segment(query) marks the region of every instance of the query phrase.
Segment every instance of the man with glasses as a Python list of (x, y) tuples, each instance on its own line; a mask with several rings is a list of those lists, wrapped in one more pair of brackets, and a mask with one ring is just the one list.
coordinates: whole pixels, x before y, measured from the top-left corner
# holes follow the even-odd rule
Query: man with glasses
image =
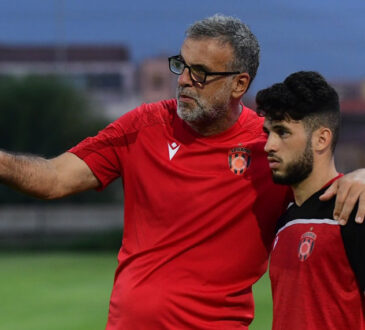
[(213, 76), (211, 75), (217, 76), (221, 75), (222, 76), (226, 76), (240, 73), (239, 71), (229, 72), (209, 72), (205, 71), (202, 67), (196, 66), (188, 66), (184, 61), (180, 54), (175, 56), (169, 57), (169, 67), (172, 72), (178, 75), (182, 74), (185, 68), (188, 68), (189, 72), (190, 78), (197, 83), (205, 84), (207, 76)]
[[(92, 188), (101, 190), (119, 176), (123, 180), (125, 203), (123, 244), (118, 256), (118, 265), (111, 297), (107, 329), (247, 329), (253, 318), (254, 310), (252, 286), (265, 271), (274, 233), (275, 221), (285, 208), (288, 200), (288, 188), (273, 184), (264, 149), (265, 137), (262, 131), (262, 119), (240, 102), (255, 76), (259, 63), (259, 44), (246, 25), (234, 18), (217, 15), (195, 23), (188, 29), (180, 54), (169, 59), (170, 70), (178, 76), (177, 99), (145, 104), (126, 114), (104, 129), (95, 137), (88, 138), (67, 152), (51, 160), (0, 153), (0, 178), (21, 190), (45, 198), (56, 198)], [(353, 175), (339, 181), (342, 185), (341, 191), (346, 192), (351, 188), (353, 192), (341, 216), (345, 217), (357, 197), (365, 198), (363, 171)], [(359, 210), (359, 217), (363, 217), (365, 205)]]

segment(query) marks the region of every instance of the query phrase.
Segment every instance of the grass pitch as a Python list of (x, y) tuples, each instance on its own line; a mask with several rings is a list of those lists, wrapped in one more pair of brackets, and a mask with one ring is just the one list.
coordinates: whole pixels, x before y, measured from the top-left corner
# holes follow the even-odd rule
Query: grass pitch
[[(0, 329), (15, 330), (91, 330), (105, 329), (109, 298), (112, 286), (114, 273), (116, 266), (116, 255), (112, 253), (0, 253), (0, 295), (1, 299), (0, 318)], [(267, 330), (271, 328), (271, 301), (269, 281), (266, 275), (254, 288), (256, 307), (256, 319), (249, 330)]]
[(255, 307), (255, 317), (250, 327), (250, 330), (271, 330), (272, 320), (272, 300), (270, 280), (267, 272), (254, 286), (253, 289), (256, 309)]

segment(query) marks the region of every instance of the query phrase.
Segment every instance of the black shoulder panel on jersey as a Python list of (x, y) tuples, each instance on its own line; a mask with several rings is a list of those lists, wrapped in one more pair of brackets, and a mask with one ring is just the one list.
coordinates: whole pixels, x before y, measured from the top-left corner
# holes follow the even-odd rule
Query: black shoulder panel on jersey
[(276, 230), (277, 231), (287, 223), (293, 220), (300, 219), (332, 219), (332, 214), (334, 207), (335, 203), (335, 199), (323, 202), (318, 199), (326, 189), (325, 188), (315, 193), (310, 197), (299, 207), (295, 203), (289, 207), (285, 213), (278, 219)]
[[(358, 205), (356, 205), (346, 226), (341, 226), (341, 233), (347, 256), (357, 278), (361, 289), (365, 292), (365, 224), (358, 224), (354, 221)], [(276, 232), (287, 223), (296, 219), (324, 219), (326, 218), (331, 219), (333, 218), (332, 214), (334, 209), (335, 201), (334, 197), (330, 201), (322, 202), (319, 200), (319, 196), (326, 190), (322, 189), (314, 194), (299, 207), (294, 204), (279, 218), (276, 229)]]
[(341, 226), (341, 232), (347, 256), (352, 267), (358, 280), (361, 289), (365, 292), (365, 224), (358, 224), (354, 221), (356, 213), (357, 205), (350, 217), (346, 226)]

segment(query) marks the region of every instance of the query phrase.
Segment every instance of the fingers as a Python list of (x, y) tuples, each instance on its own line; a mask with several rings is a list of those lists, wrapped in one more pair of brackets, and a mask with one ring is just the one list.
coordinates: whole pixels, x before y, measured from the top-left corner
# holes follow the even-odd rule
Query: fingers
[(348, 219), (355, 207), (357, 202), (359, 202), (357, 212), (355, 218), (356, 223), (361, 223), (364, 221), (365, 211), (365, 191), (364, 186), (360, 183), (356, 183), (352, 182), (350, 186), (347, 185), (342, 188), (339, 188), (336, 198), (336, 203), (333, 215), (335, 220), (338, 220), (341, 225), (345, 225), (347, 223)]
[(329, 200), (335, 196), (337, 192), (338, 188), (338, 183), (336, 180), (330, 187), (326, 189), (326, 191), (318, 198), (322, 201), (326, 201)]
[[(340, 189), (337, 187), (338, 188), (336, 196), (335, 205), (333, 212), (333, 216), (335, 220), (338, 220), (341, 225), (345, 225), (347, 223), (348, 217), (351, 212), (351, 210), (349, 214), (345, 213), (348, 212), (348, 209), (352, 210), (356, 202), (357, 198), (355, 199), (354, 195), (350, 194), (350, 190), (351, 186), (349, 185), (345, 185), (345, 183), (344, 182)], [(356, 200), (354, 201), (350, 200), (351, 196)]]
[(341, 225), (345, 225), (355, 207), (357, 202), (359, 202), (355, 218), (356, 223), (363, 223), (365, 216), (365, 169), (360, 169), (347, 174), (334, 182), (320, 197), (320, 201), (328, 200), (336, 194), (335, 207), (333, 213), (333, 219), (338, 220)]
[[(342, 193), (338, 193), (337, 197), (336, 198), (336, 202), (334, 212), (334, 219), (338, 220), (341, 225), (345, 225), (348, 221), (349, 217), (353, 210), (359, 198), (360, 191), (359, 190), (354, 188), (355, 187), (350, 187), (352, 188), (348, 189)], [(337, 204), (337, 200), (338, 198), (338, 202)]]
[(362, 223), (364, 222), (365, 214), (365, 194), (363, 193), (362, 193), (359, 199), (359, 203), (357, 212), (355, 217), (355, 221), (358, 223)]

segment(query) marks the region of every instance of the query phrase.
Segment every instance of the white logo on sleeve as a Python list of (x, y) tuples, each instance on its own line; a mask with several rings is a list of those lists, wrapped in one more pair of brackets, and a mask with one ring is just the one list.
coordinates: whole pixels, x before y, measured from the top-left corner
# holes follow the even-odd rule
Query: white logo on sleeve
[(175, 155), (179, 149), (180, 147), (180, 145), (177, 145), (174, 141), (172, 144), (171, 142), (171, 146), (168, 142), (169, 159), (171, 160)]

